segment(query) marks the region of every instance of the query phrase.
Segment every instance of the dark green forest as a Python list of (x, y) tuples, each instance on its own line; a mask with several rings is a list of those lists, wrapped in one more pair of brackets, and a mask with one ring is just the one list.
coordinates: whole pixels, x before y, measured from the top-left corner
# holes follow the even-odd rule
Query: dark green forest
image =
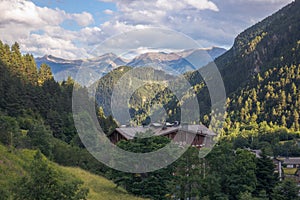
[[(77, 166), (98, 174), (104, 174), (108, 169), (91, 156), (83, 147), (78, 136), (73, 122), (71, 97), (74, 86), (79, 90), (87, 90), (76, 85), (71, 78), (58, 84), (54, 79), (50, 67), (44, 64), (37, 68), (33, 56), (27, 54), (22, 56), (18, 43), (13, 44), (11, 47), (0, 42), (0, 71), (1, 75), (0, 82), (1, 87), (0, 92), (1, 96), (0, 111), (0, 128), (1, 126), (0, 142), (8, 147), (11, 153), (17, 153), (18, 149), (31, 149), (38, 150), (49, 159), (62, 165), (69, 166)], [(75, 180), (74, 185), (62, 182), (59, 184), (66, 184), (64, 190), (71, 193), (65, 194), (64, 198), (59, 197), (58, 199), (85, 199), (86, 194), (76, 196), (79, 182)], [(15, 190), (13, 188), (14, 182), (7, 184), (13, 180), (6, 180), (0, 188), (8, 188), (5, 193), (14, 195)], [(33, 197), (27, 196), (19, 196), (14, 198), (23, 199), (51, 199), (56, 198), (50, 194), (44, 198), (40, 196)], [(113, 126), (114, 120), (98, 117), (102, 124), (109, 124)], [(24, 182), (33, 181), (32, 184), (40, 184), (37, 182), (43, 180), (28, 180), (24, 178), (17, 183), (18, 185), (24, 185)], [(38, 173), (49, 170), (46, 164), (35, 170), (43, 170)], [(17, 195), (21, 195), (31, 188), (19, 188), (20, 190)], [(59, 177), (63, 174), (53, 174), (49, 168), (51, 176)], [(45, 185), (45, 189), (52, 189)], [(49, 177), (45, 175), (45, 179), (49, 179)], [(57, 196), (58, 194), (52, 194)]]

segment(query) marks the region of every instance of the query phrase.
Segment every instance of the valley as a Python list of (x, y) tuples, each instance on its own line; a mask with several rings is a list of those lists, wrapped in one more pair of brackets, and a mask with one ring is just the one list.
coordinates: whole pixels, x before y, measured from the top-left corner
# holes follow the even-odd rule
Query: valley
[[(79, 200), (124, 199), (183, 200), (192, 199), (215, 200), (299, 200), (300, 145), (300, 0), (296, 0), (237, 35), (231, 48), (227, 50), (217, 47), (202, 49), (190, 49), (173, 52), (143, 52), (128, 59), (110, 52), (91, 59), (65, 59), (50, 55), (37, 58), (29, 53), (23, 53), (23, 44), (16, 42), (10, 45), (0, 40), (0, 200), (48, 200), (52, 199)], [(185, 146), (183, 142), (176, 144), (172, 144), (173, 130), (180, 132), (181, 127), (202, 127), (217, 134), (214, 148), (208, 148), (203, 144), (207, 134), (198, 130), (193, 131), (202, 137), (198, 146)], [(218, 69), (226, 90), (225, 109), (224, 113), (214, 107), (213, 103), (223, 103), (212, 101), (208, 85), (204, 80), (210, 80), (214, 77), (210, 70), (215, 65)], [(124, 154), (115, 154), (115, 149), (105, 149), (107, 144), (98, 145), (99, 139), (104, 138), (108, 141), (111, 136), (115, 137), (113, 148), (117, 148), (132, 155), (128, 161), (132, 161), (131, 169), (139, 169), (138, 164), (145, 165), (153, 162), (162, 168), (151, 171), (136, 171), (132, 173), (111, 168), (115, 163), (125, 167), (129, 165)], [(158, 160), (148, 156), (146, 162), (139, 162), (140, 154), (159, 152), (172, 145), (177, 145), (186, 151), (173, 162), (165, 166), (166, 158), (174, 156), (172, 148)], [(89, 148), (84, 141), (91, 145), (96, 144), (95, 149), (106, 156), (115, 155), (116, 159), (107, 159), (110, 163), (101, 162), (89, 152)], [(77, 125), (78, 119), (84, 126), (95, 120), (99, 126), (88, 126), (85, 130), (87, 134), (81, 135)], [(76, 77), (76, 73), (81, 69), (89, 75), (84, 82), (93, 84), (82, 84)], [(74, 104), (74, 93), (88, 102), (80, 104)], [(98, 133), (100, 128), (105, 133), (101, 136), (89, 137), (88, 132)], [(123, 111), (128, 111), (130, 119), (122, 118)], [(144, 134), (134, 131), (143, 129), (149, 130)], [(122, 97), (129, 97), (125, 103), (121, 101)], [(67, 15), (70, 19), (76, 15)], [(128, 76), (132, 71), (134, 76)], [(197, 102), (196, 106), (190, 102)], [(185, 115), (183, 119), (183, 106)]]

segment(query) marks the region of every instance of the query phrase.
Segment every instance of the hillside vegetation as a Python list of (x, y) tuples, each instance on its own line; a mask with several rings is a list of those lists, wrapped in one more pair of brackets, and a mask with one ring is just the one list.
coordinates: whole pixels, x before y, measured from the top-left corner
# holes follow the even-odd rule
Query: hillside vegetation
[(299, 48), (300, 34), (299, 36), (300, 24), (300, 1), (296, 0), (282, 9), (253, 26), (247, 29), (236, 37), (233, 47), (227, 52), (218, 58), (217, 58), (215, 62), (222, 74), (228, 94), (234, 92), (237, 88), (242, 87), (253, 74), (259, 72), (263, 72), (271, 68), (275, 67), (295, 65), (299, 64), (300, 60)]
[[(11, 149), (4, 146), (0, 144), (0, 188), (1, 194), (0, 199), (10, 199), (10, 194), (13, 193), (14, 184), (23, 177), (28, 174), (30, 170), (29, 165), (34, 159), (34, 156), (37, 152), (33, 150), (22, 149), (24, 150)], [(48, 161), (52, 168), (56, 171), (73, 178), (69, 179), (80, 179), (83, 183), (83, 187), (90, 189), (87, 198), (89, 200), (120, 200), (118, 199), (127, 200), (142, 200), (142, 199), (129, 194), (125, 190), (121, 188), (117, 188), (114, 183), (101, 176), (95, 175), (79, 168), (69, 167), (64, 167)]]
[(88, 200), (121, 200), (119, 199), (126, 200), (141, 200), (145, 199), (143, 198), (136, 197), (130, 194), (125, 190), (121, 188), (116, 186), (113, 182), (101, 176), (95, 175), (79, 168), (67, 167), (61, 167), (62, 170), (72, 174), (77, 177), (81, 179), (84, 183), (83, 186), (89, 188), (89, 193), (87, 197)]

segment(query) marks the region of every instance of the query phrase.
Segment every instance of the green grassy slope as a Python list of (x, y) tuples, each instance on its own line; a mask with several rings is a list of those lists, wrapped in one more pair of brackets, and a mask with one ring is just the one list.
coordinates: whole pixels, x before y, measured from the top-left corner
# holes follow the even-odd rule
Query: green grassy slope
[(33, 158), (35, 152), (34, 151), (26, 150), (10, 150), (2, 145), (0, 145), (0, 188), (3, 190), (8, 190), (8, 189), (13, 182), (20, 177), (25, 175), (27, 173), (24, 168), (28, 165), (25, 163), (29, 163)]
[[(84, 187), (89, 188), (89, 192), (88, 199), (91, 200), (142, 200), (142, 199), (129, 194), (124, 190), (120, 188), (116, 188), (116, 185), (112, 182), (108, 180), (103, 177), (92, 174), (79, 168), (64, 167), (53, 163), (54, 167), (63, 172), (71, 174), (76, 177), (80, 178), (84, 183)], [(0, 193), (7, 191), (14, 181), (23, 176), (27, 173), (26, 168), (33, 159), (36, 151), (30, 150), (19, 150), (15, 149), (11, 150), (8, 148), (0, 144)], [(0, 196), (0, 200), (5, 199), (2, 194)]]
[(69, 173), (73, 174), (78, 177), (82, 180), (84, 181), (84, 186), (88, 188), (89, 188), (89, 192), (88, 199), (91, 200), (142, 200), (142, 198), (136, 197), (129, 194), (124, 190), (120, 188), (116, 188), (116, 186), (113, 182), (108, 180), (103, 177), (92, 174), (86, 171), (79, 168), (67, 167), (61, 167), (63, 170)]

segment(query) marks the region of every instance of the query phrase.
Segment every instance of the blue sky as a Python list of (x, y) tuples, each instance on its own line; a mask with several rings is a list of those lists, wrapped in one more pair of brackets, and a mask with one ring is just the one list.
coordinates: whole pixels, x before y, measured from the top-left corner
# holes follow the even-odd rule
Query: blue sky
[[(116, 7), (115, 3), (109, 2), (103, 2), (96, 0), (35, 0), (31, 1), (34, 2), (37, 6), (53, 8), (53, 9), (58, 8), (59, 8), (69, 13), (76, 13), (87, 12), (91, 13), (94, 17), (95, 23), (91, 25), (101, 24), (107, 21), (111, 18), (111, 15), (105, 14), (105, 10), (109, 10), (116, 11)], [(73, 23), (69, 21), (69, 22), (64, 23), (62, 26), (67, 29), (70, 29), (77, 30), (81, 28), (75, 23)]]
[[(291, 0), (179, 0), (68, 0), (0, 0), (0, 7), (0, 39), (4, 42), (10, 44), (16, 41), (20, 43), (22, 51), (31, 53), (35, 56), (42, 56), (46, 54), (71, 59), (92, 57), (91, 51), (112, 36), (130, 31), (134, 32), (141, 29), (159, 28), (172, 30), (179, 34), (183, 34), (192, 39), (203, 47), (219, 46), (228, 48), (232, 46), (234, 39), (241, 31), (254, 24), (291, 2)], [(131, 34), (130, 38), (122, 37), (122, 41), (116, 37), (112, 43), (117, 47), (136, 44), (137, 52), (141, 51), (146, 52), (154, 49), (153, 43), (157, 51), (159, 44), (167, 50), (178, 50), (183, 47), (177, 43), (184, 42), (174, 35), (161, 36), (159, 33), (155, 39), (149, 34)]]

